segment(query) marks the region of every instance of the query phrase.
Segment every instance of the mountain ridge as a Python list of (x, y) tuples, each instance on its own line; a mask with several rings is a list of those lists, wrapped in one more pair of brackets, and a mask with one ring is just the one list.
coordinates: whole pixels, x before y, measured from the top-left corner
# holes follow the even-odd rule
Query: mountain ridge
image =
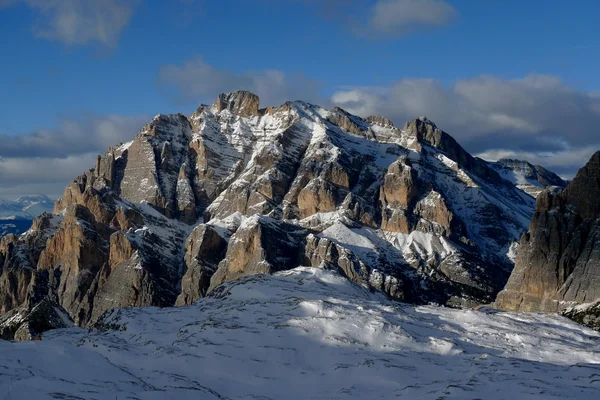
[(31, 195), (27, 196), (23, 196), (13, 201), (4, 200), (0, 199), (0, 238), (9, 234), (20, 234), (26, 231), (31, 227), (33, 219), (44, 212), (49, 212), (53, 210), (54, 201), (43, 195)]
[(249, 275), (275, 272), (300, 266), (317, 266), (339, 270), (351, 280), (403, 301), (465, 306), (491, 302), (504, 285), (512, 269), (517, 242), (529, 224), (535, 200), (499, 175), (488, 163), (469, 154), (452, 137), (423, 116), (399, 128), (383, 117), (358, 117), (338, 108), (328, 110), (302, 101), (287, 102), (277, 107), (260, 108), (259, 98), (248, 91), (221, 94), (213, 105), (201, 105), (189, 118), (181, 114), (157, 115), (130, 141), (99, 155), (95, 167), (75, 179), (55, 204), (54, 213), (39, 217), (27, 235), (6, 237), (0, 245), (0, 312), (48, 299), (65, 309), (79, 326), (91, 324), (110, 308), (128, 306), (190, 304), (223, 282)]
[(549, 188), (558, 189), (562, 189), (566, 187), (568, 183), (557, 175), (548, 170), (540, 165), (534, 165), (526, 161), (508, 158), (504, 158), (494, 162), (489, 162), (488, 165), (498, 172), (503, 178), (512, 182), (519, 188), (534, 197), (536, 197), (545, 190)]

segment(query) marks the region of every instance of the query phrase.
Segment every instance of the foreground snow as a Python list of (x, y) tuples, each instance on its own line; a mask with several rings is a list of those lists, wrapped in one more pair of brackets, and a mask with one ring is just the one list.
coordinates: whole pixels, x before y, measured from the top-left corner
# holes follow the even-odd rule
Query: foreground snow
[(104, 322), (122, 330), (94, 332), (76, 328), (47, 333), (42, 342), (0, 342), (0, 398), (7, 399), (254, 399), (418, 398), (422, 399), (595, 398), (600, 388), (600, 334), (556, 316), (445, 309), (431, 306), (419, 307), (395, 303), (352, 283), (332, 272), (316, 269), (301, 268), (274, 276), (257, 276), (220, 287), (213, 298), (205, 298), (193, 306), (169, 309), (146, 308), (115, 310)]

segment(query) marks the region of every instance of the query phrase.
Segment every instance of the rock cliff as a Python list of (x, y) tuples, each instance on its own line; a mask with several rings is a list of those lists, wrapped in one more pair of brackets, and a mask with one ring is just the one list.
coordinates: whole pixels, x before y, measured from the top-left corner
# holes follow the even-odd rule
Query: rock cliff
[[(596, 302), (600, 297), (600, 152), (597, 152), (564, 190), (546, 191), (538, 196), (535, 212), (528, 231), (522, 238), (515, 267), (505, 288), (498, 296), (495, 304), (500, 308), (508, 310), (557, 312), (564, 312), (569, 316), (582, 322), (587, 319), (592, 327), (595, 319), (585, 315), (586, 304)], [(597, 305), (589, 304), (590, 315), (597, 312)]]

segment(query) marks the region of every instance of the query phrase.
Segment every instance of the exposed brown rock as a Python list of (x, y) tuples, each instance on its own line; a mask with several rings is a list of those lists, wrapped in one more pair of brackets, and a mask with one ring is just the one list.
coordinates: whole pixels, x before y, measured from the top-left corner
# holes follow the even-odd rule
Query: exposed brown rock
[(389, 231), (396, 232), (409, 233), (411, 229), (411, 225), (409, 219), (408, 209), (414, 205), (415, 200), (419, 194), (418, 179), (416, 171), (411, 166), (407, 158), (402, 156), (399, 160), (390, 165), (386, 174), (380, 190), (380, 196), (383, 213), (382, 218), (382, 228)]
[(219, 95), (216, 102), (217, 111), (220, 112), (224, 110), (228, 110), (237, 115), (244, 117), (255, 116), (259, 115), (258, 111), (259, 107), (259, 97), (250, 92), (241, 90), (236, 92)]
[(381, 116), (377, 116), (373, 115), (366, 118), (365, 120), (370, 123), (375, 124), (386, 127), (395, 127), (392, 121), (385, 117)]
[(339, 200), (339, 196), (337, 192), (338, 188), (326, 180), (320, 179), (315, 179), (301, 190), (298, 197), (298, 206), (301, 218), (309, 216), (319, 212), (330, 212), (336, 210)]
[(338, 126), (343, 130), (352, 134), (359, 135), (363, 132), (364, 128), (361, 128), (362, 122), (359, 118), (348, 113), (344, 110), (338, 107), (334, 107), (331, 114), (327, 116), (327, 120)]
[(300, 265), (302, 250), (302, 245), (299, 239), (303, 233), (303, 229), (265, 217), (255, 216), (246, 221), (233, 235), (230, 240), (225, 259), (220, 263), (217, 270), (211, 279), (209, 290), (224, 282), (234, 280), (243, 276), (270, 273), (293, 268)]

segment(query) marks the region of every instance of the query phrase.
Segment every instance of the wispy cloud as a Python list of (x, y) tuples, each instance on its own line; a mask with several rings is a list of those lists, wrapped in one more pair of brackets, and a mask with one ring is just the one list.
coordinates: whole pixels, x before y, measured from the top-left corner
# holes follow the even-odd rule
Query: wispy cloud
[(459, 17), (459, 13), (451, 4), (444, 0), (379, 0), (374, 3), (363, 0), (304, 0), (305, 4), (315, 8), (321, 16), (329, 20), (345, 25), (355, 34), (372, 38), (393, 37), (402, 37), (420, 31), (425, 31), (448, 24)]
[(158, 89), (175, 103), (183, 104), (190, 103), (198, 104), (203, 101), (210, 101), (219, 93), (243, 89), (253, 92), (259, 96), (263, 105), (279, 105), (288, 100), (296, 100), (300, 99), (317, 102), (322, 99), (319, 96), (320, 83), (301, 74), (287, 74), (279, 70), (271, 69), (236, 73), (230, 70), (216, 67), (208, 63), (200, 56), (186, 61), (179, 65), (173, 64), (162, 66), (159, 71), (157, 81)]
[(62, 42), (67, 45), (82, 45), (95, 42), (105, 46), (112, 47), (116, 46), (121, 32), (129, 23), (132, 15), (140, 0), (0, 0), (0, 7), (21, 3), (25, 4), (37, 12), (38, 16), (36, 23), (32, 27), (34, 35), (43, 39)]
[(456, 9), (444, 0), (381, 0), (374, 5), (371, 11), (371, 15), (368, 22), (368, 27), (375, 32), (388, 35), (401, 36), (420, 30), (429, 29), (433, 27), (446, 25), (453, 20), (459, 15)]

